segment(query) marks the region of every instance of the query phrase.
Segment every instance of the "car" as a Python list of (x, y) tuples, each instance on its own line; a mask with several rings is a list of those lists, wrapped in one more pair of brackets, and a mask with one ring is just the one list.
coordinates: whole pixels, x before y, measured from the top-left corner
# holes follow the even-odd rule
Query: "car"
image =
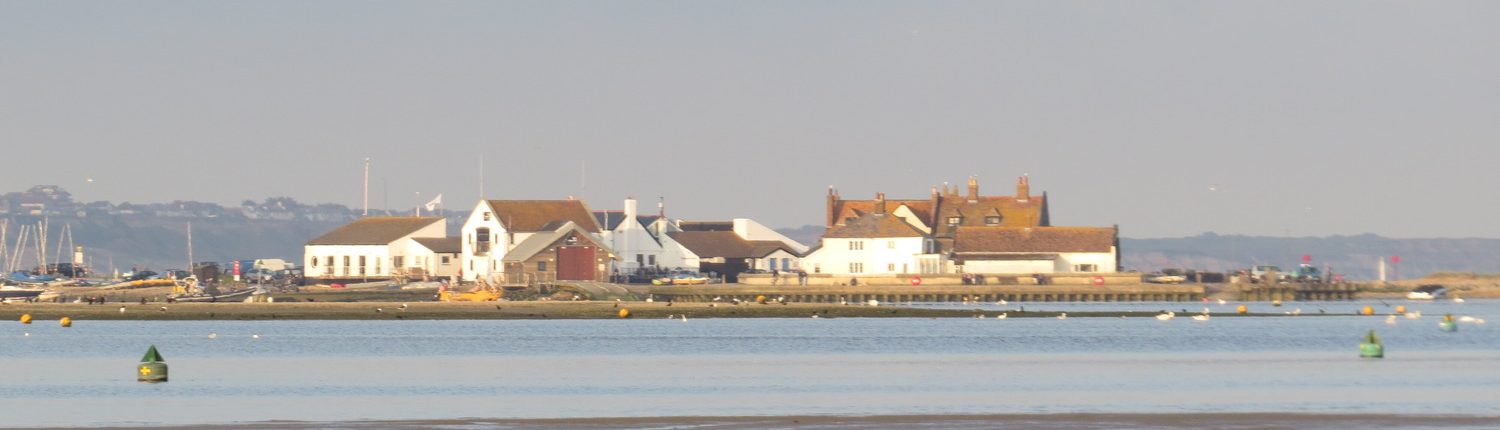
[(87, 276), (87, 270), (80, 265), (76, 266), (72, 263), (55, 263), (48, 265), (45, 271), (38, 270), (38, 272), (49, 274), (55, 274), (61, 276), (73, 278)]
[(282, 277), (274, 271), (266, 269), (250, 269), (252, 270), (242, 272), (241, 278), (248, 283), (262, 283), (274, 281)]
[(124, 275), (124, 279), (128, 281), (139, 281), (159, 278), (160, 276), (157, 272), (146, 270), (139, 270), (141, 271), (128, 272)]

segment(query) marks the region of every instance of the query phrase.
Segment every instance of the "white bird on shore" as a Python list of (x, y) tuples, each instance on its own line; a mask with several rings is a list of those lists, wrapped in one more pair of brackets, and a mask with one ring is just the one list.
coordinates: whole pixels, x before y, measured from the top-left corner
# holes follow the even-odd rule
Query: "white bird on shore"
[(722, 297), (720, 296), (716, 296), (716, 297), (711, 300), (715, 302), (721, 301)]
[(1008, 303), (1007, 301), (1002, 299), (997, 302), (997, 305), (1007, 305)]
[(1155, 318), (1159, 320), (1166, 321), (1175, 318), (1175, 312), (1168, 311), (1168, 312), (1156, 315)]
[(1476, 320), (1477, 319), (1471, 316), (1462, 316), (1458, 318), (1459, 323), (1460, 322), (1475, 322)]
[(1064, 313), (1060, 313), (1057, 317), (1057, 319), (1062, 320), (1063, 320), (1067, 319), (1067, 315), (1064, 311)]
[(1207, 314), (1201, 314), (1199, 315), (1195, 315), (1191, 317), (1194, 321), (1208, 321), (1211, 317)]
[(1397, 316), (1393, 314), (1392, 315), (1388, 315), (1388, 316), (1385, 320), (1385, 324), (1393, 325), (1397, 323)]
[(996, 319), (1004, 319), (1008, 318), (1008, 314), (1007, 313), (1003, 313), (1001, 314), (996, 316)]
[(409, 307), (407, 303), (404, 303), (400, 305), (399, 308), (404, 311), (405, 310)]
[(27, 337), (31, 336), (29, 332), (23, 332), (23, 337)]
[(210, 332), (207, 337), (210, 339), (216, 339), (218, 335), (214, 332)]
[(1404, 314), (1405, 318), (1413, 320), (1418, 319), (1422, 316), (1420, 311), (1411, 311), (1413, 312), (1408, 312)]
[(688, 320), (685, 314), (681, 314), (683, 315), (680, 315), (680, 321), (685, 322)]
[(815, 319), (819, 319), (821, 317), (817, 314), (813, 314), (812, 316), (811, 314), (811, 318)]
[(1227, 304), (1227, 301), (1223, 299), (1218, 299), (1217, 301), (1219, 305), (1223, 305)]
[(259, 339), (260, 337), (261, 336), (257, 333), (251, 335), (252, 339)]
[(1454, 303), (1464, 303), (1465, 301), (1463, 298), (1459, 297), (1454, 297), (1453, 300)]
[(119, 313), (124, 313), (126, 312), (126, 308), (125, 306), (121, 306), (119, 309)]

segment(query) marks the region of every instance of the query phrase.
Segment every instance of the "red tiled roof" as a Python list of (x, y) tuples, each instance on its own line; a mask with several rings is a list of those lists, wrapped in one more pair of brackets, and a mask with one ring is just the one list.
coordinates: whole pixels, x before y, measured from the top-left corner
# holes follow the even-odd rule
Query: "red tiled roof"
[(954, 242), (954, 251), (959, 254), (1008, 253), (1053, 253), (1076, 252), (1109, 252), (1116, 242), (1118, 232), (1113, 228), (1081, 227), (964, 227), (958, 229)]
[(581, 200), (488, 200), (487, 202), (494, 212), (494, 216), (511, 232), (527, 232), (550, 231), (549, 224), (556, 228), (560, 221), (571, 221), (587, 231), (596, 232), (600, 231), (599, 225), (594, 217)]
[[(834, 223), (841, 223), (850, 218), (856, 218), (863, 214), (875, 212), (876, 200), (836, 200), (834, 210), (837, 215), (834, 219)], [(924, 222), (930, 222), (932, 214), (932, 200), (891, 200), (887, 199), (886, 204), (887, 213), (892, 212), (902, 205), (906, 205), (920, 219)]]
[(827, 238), (883, 238), (906, 237), (923, 237), (925, 234), (899, 217), (887, 214), (865, 214), (841, 225), (837, 225), (829, 229), (822, 237)]
[(331, 231), (308, 242), (307, 245), (385, 245), (411, 234), (436, 222), (444, 222), (445, 218), (437, 217), (366, 217), (354, 221)]
[(755, 253), (755, 245), (731, 231), (683, 231), (668, 233), (671, 238), (702, 258), (759, 258)]

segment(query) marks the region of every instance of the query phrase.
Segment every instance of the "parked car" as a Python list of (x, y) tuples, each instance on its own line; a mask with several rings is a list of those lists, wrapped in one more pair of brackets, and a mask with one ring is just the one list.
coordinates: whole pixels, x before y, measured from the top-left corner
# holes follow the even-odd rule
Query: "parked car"
[(267, 283), (281, 278), (275, 271), (273, 271), (266, 269), (252, 269), (247, 271), (242, 271), (241, 279), (248, 283)]
[(47, 265), (46, 271), (37, 270), (33, 273), (44, 274), (53, 274), (61, 276), (73, 278), (87, 276), (87, 269), (81, 266), (76, 266), (71, 263), (55, 263)]
[(136, 281), (154, 279), (161, 277), (157, 272), (146, 270), (142, 270), (140, 271), (128, 272), (123, 276), (126, 281)]

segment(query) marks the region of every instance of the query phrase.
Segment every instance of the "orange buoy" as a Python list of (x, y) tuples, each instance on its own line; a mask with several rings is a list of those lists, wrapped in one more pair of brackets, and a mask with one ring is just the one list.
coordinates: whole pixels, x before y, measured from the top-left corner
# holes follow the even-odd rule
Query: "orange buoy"
[(1399, 305), (1395, 307), (1395, 312), (1399, 314), (1405, 314), (1407, 310), (1406, 306), (1402, 305)]
[(1248, 307), (1242, 304), (1237, 307), (1237, 312), (1240, 314), (1247, 314), (1248, 312)]
[(1374, 314), (1374, 310), (1372, 306), (1367, 305), (1360, 310), (1360, 314), (1363, 315), (1369, 316)]
[(71, 327), (72, 321), (70, 317), (62, 317), (59, 321), (60, 326), (65, 328), (70, 327)]
[(631, 312), (627, 309), (620, 309), (618, 313), (619, 318), (628, 318), (631, 316)]
[(19, 319), (20, 323), (25, 324), (31, 324), (33, 317), (29, 314), (22, 314)]
[(760, 295), (756, 297), (756, 299), (757, 303), (764, 304), (767, 302), (767, 297), (763, 295)]

